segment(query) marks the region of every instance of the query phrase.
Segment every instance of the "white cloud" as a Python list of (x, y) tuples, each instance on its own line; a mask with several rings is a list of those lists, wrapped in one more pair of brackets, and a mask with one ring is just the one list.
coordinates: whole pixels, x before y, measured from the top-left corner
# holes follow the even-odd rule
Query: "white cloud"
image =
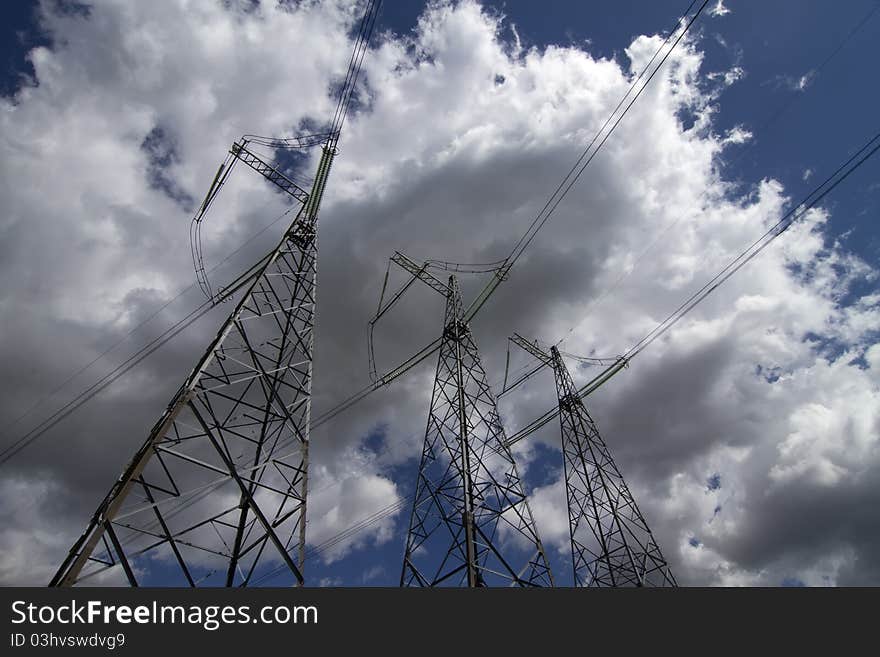
[[(310, 545), (322, 548), (318, 556), (324, 563), (332, 563), (346, 556), (351, 550), (361, 548), (367, 545), (378, 546), (392, 539), (396, 518), (402, 510), (393, 505), (400, 501), (395, 484), (384, 477), (367, 474), (365, 470), (356, 471), (347, 477), (336, 482), (327, 482), (325, 470), (316, 467), (312, 474), (317, 475), (313, 495), (309, 498), (308, 537)], [(352, 537), (336, 542), (337, 536), (341, 531), (363, 522), (378, 513), (386, 510), (393, 506), (390, 514), (379, 522), (370, 525)]]
[[(2, 355), (17, 379), (1, 402), (7, 416), (117, 339), (189, 280), (188, 209), (149, 183), (151, 162), (141, 143), (159, 125), (177, 154), (162, 171), (192, 198), (200, 199), (229, 143), (242, 133), (291, 134), (305, 118), (327, 117), (333, 105), (326, 81), (344, 72), (349, 50), (344, 31), (354, 18), (348, 3), (305, 3), (294, 11), (266, 3), (255, 15), (208, 2), (153, 4), (96, 2), (88, 19), (47, 14), (47, 25), (64, 40), (32, 53), (38, 83), (2, 104), (2, 273), (1, 307), (8, 322)], [(827, 238), (827, 212), (814, 211), (716, 293), (587, 402), (681, 583), (777, 584), (789, 576), (813, 581), (852, 581), (854, 563), (873, 584), (880, 580), (876, 529), (850, 509), (871, 507), (880, 494), (876, 463), (880, 316), (875, 294), (842, 306), (847, 291), (877, 273)], [(387, 256), (396, 248), (420, 257), (482, 262), (503, 257), (659, 43), (659, 37), (640, 36), (627, 46), (628, 70), (573, 46), (524, 50), (500, 39), (500, 22), (471, 2), (432, 4), (412, 37), (386, 39), (366, 58), (365, 110), (349, 119), (330, 181), (322, 223), (314, 415), (366, 382), (364, 326), (375, 306)], [(566, 350), (615, 355), (632, 344), (779, 217), (790, 201), (781, 183), (768, 179), (745, 192), (721, 177), (717, 166), (727, 147), (750, 139), (747, 125), (716, 135), (712, 121), (724, 94), (703, 70), (699, 43), (684, 42), (640, 100), (473, 325), (492, 379), (503, 369), (503, 337), (516, 330), (551, 342), (567, 334)], [(7, 469), (2, 483), (34, 501), (30, 514), (12, 514), (3, 531), (2, 581), (42, 584), (215, 328), (216, 314), (159, 354), (139, 374), (20, 459), (14, 485)], [(309, 541), (315, 546), (401, 497), (386, 467), (411, 462), (421, 449), (433, 367), (416, 372), (313, 433)], [(257, 178), (238, 171), (206, 227), (210, 262), (216, 262), (284, 208)], [(438, 335), (443, 305), (426, 292), (385, 323), (378, 338), (382, 361), (389, 365)], [(534, 491), (533, 509), (548, 545), (568, 549), (564, 499), (557, 475)], [(501, 405), (511, 432), (553, 402), (552, 382), (537, 377)], [(397, 513), (323, 554), (327, 563), (402, 539)], [(358, 447), (370, 429), (382, 425), (388, 447), (377, 459)], [(235, 261), (239, 268), (277, 236), (277, 229)], [(49, 471), (56, 494), (30, 494)], [(176, 318), (198, 299), (187, 295), (167, 311)], [(722, 490), (706, 495), (706, 476), (721, 472)], [(555, 424), (530, 440), (558, 444)], [(530, 446), (521, 444), (522, 471), (535, 462)], [(57, 517), (65, 517), (64, 531), (46, 535)], [(696, 117), (685, 129), (682, 112)], [(29, 537), (40, 549), (22, 549)]]
[(710, 15), (714, 17), (719, 17), (724, 16), (732, 12), (730, 9), (724, 5), (724, 0), (717, 0), (716, 4), (712, 6), (709, 10)]

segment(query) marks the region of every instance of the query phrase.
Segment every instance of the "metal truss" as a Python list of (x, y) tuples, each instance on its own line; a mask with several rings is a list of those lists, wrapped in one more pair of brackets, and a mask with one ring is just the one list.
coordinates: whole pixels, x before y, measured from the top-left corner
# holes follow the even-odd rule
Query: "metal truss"
[(241, 142), (234, 142), (229, 153), (252, 168), (278, 187), (283, 191), (302, 203), (306, 203), (309, 196), (308, 192), (298, 185), (275, 167), (266, 162), (257, 155), (247, 148), (247, 140), (242, 139)]
[(418, 278), (447, 297), (443, 334), (401, 576), (401, 586), (553, 586), (552, 575), (510, 450), (475, 342), (464, 317), (457, 279), (452, 275), (447, 285), (417, 265), (412, 271)]
[[(243, 162), (296, 201), (308, 205), (312, 196), (282, 172), (247, 148), (250, 141), (245, 136), (239, 141), (234, 142), (225, 161), (219, 166), (210, 188), (192, 220), (190, 230), (190, 239), (193, 262), (198, 285), (207, 298), (217, 301), (204, 264), (201, 234), (202, 221), (224, 185), (237, 161)], [(259, 143), (263, 143), (282, 148), (306, 148), (315, 145), (319, 136), (325, 139), (329, 151), (334, 152), (337, 133), (329, 133), (324, 135), (311, 135), (283, 140), (271, 140), (253, 137)], [(306, 216), (316, 216), (307, 209)], [(326, 158), (321, 158), (322, 165)], [(320, 194), (316, 200), (320, 201)]]
[(267, 572), (283, 569), (276, 582), (302, 585), (303, 575), (317, 250), (316, 228), (318, 207), (335, 149), (325, 146), (312, 192), (277, 246), (254, 270), (251, 283), (188, 378), (96, 511), (84, 533), (74, 545), (50, 585), (67, 586), (87, 581), (100, 583), (99, 573), (120, 565), (129, 585), (198, 586), (245, 586)]
[(553, 346), (548, 353), (518, 335), (514, 335), (513, 341), (554, 370), (559, 404), (574, 580), (575, 586), (606, 587), (647, 586), (676, 586), (676, 581), (607, 446), (601, 437), (578, 392), (557, 348)]

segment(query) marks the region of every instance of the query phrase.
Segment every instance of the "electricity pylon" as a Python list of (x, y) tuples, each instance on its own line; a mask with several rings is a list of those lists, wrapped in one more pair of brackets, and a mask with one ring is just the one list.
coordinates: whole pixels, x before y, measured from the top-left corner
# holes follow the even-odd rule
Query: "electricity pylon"
[(312, 190), (308, 193), (237, 142), (230, 152), (303, 204), (277, 246), (219, 298), (229, 298), (235, 290), (246, 290), (202, 357), (97, 509), (83, 535), (75, 543), (49, 585), (66, 587), (89, 579), (119, 564), (129, 584), (246, 586), (257, 576), (283, 563), (282, 582), (302, 585), (303, 575), (316, 275), (318, 211), (339, 135), (333, 133), (325, 143)]
[(610, 452), (588, 412), (556, 347), (552, 346), (549, 353), (518, 335), (514, 335), (511, 340), (554, 370), (559, 408), (574, 580), (575, 586), (610, 587), (637, 586), (676, 586), (676, 581)]
[(498, 413), (471, 331), (465, 321), (457, 279), (452, 275), (446, 284), (399, 253), (394, 261), (447, 298), (443, 334), (400, 580), (401, 586), (552, 586), (553, 580), (543, 546), (539, 537)]
[[(49, 585), (70, 586), (91, 578), (119, 565), (130, 584), (246, 586), (265, 577), (280, 577), (282, 582), (303, 585), (315, 304), (318, 213), (337, 145), (382, 0), (367, 0), (335, 112), (326, 133), (278, 139), (247, 135), (234, 144), (191, 223), (193, 262), (199, 287), (213, 301), (227, 301), (237, 290), (245, 291), (221, 329), (102, 502)], [(230, 286), (214, 296), (202, 261), (200, 223), (236, 162), (244, 162), (302, 206), (276, 247)], [(324, 145), (310, 193), (247, 147), (251, 144), (274, 149), (293, 149)]]

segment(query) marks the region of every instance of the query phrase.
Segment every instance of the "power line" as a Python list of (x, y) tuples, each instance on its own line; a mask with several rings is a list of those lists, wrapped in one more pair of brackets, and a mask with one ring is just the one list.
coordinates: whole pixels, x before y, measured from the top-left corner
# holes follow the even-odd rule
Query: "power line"
[[(465, 321), (471, 321), (501, 281), (505, 280), (510, 269), (552, 214), (565, 196), (619, 124), (623, 118), (656, 74), (708, 4), (708, 0), (704, 1), (690, 19), (686, 20), (697, 1), (692, 0), (683, 14), (676, 22), (675, 27), (657, 49), (652, 57), (633, 82), (603, 125), (559, 184), (505, 260), (506, 264), (495, 272), (493, 277), (471, 304), (465, 314)], [(421, 350), (374, 382), (365, 386), (323, 413), (315, 419), (312, 426), (317, 426), (335, 417), (399, 377), (434, 353), (440, 347), (441, 339), (437, 338)], [(666, 47), (683, 22), (684, 26), (670, 47), (619, 116), (614, 120), (617, 113)], [(602, 136), (609, 124), (611, 129)]]
[[(816, 205), (880, 149), (880, 132), (878, 132), (799, 203), (793, 207), (776, 223), (695, 293), (610, 367), (579, 390), (579, 395), (583, 397), (596, 389), (622, 368), (634, 357), (675, 325), (679, 320), (784, 232), (796, 221)], [(383, 508), (331, 537), (321, 544), (310, 549), (307, 555), (312, 558), (330, 549), (340, 542), (373, 524), (397, 512), (407, 501), (402, 497), (397, 501)], [(545, 425), (555, 417), (558, 411), (544, 414), (508, 440), (507, 445), (511, 446)], [(599, 364), (606, 359), (575, 357), (580, 360)], [(254, 583), (259, 583), (272, 577), (278, 572), (271, 572)], [(525, 380), (538, 370), (540, 365), (519, 381)], [(332, 419), (333, 414), (322, 421)]]
[[(641, 95), (707, 5), (709, 0), (704, 0), (694, 15), (690, 18), (656, 66), (651, 70), (651, 66), (669, 42), (675, 31), (671, 32), (665, 39), (615, 108), (553, 193), (517, 243), (508, 257), (508, 264), (499, 274), (494, 276), (469, 307), (465, 315), (466, 322), (471, 319), (494, 292), (497, 287), (553, 213), (619, 125), (632, 106)], [(651, 71), (644, 83), (628, 102), (619, 116), (615, 119), (616, 113), (649, 70)], [(679, 27), (685, 20), (697, 0), (693, 0), (677, 23)]]
[[(592, 160), (626, 113), (671, 53), (670, 49), (646, 81), (644, 86), (639, 90), (587, 160), (583, 160), (623, 103), (644, 75), (671, 37), (670, 34), (634, 82), (590, 144), (557, 188), (515, 247), (511, 255), (506, 260), (489, 264), (490, 270), (484, 264), (482, 271), (495, 271), (501, 268), (494, 265), (502, 264), (508, 271), (526, 248)], [(402, 370), (400, 366), (391, 372), (392, 378), (383, 377), (378, 382), (359, 391), (335, 407), (330, 409), (314, 421), (313, 427), (330, 420), (380, 387), (385, 385), (422, 361), (439, 346), (439, 339), (409, 359)], [(309, 552), (310, 557), (332, 547), (350, 535), (396, 512), (407, 502), (402, 498), (396, 502), (382, 509), (351, 527), (343, 530)], [(709, 2), (706, 0), (673, 44), (673, 49), (684, 35), (702, 10)], [(254, 583), (258, 584), (272, 578), (278, 572), (271, 572)], [(513, 386), (514, 387), (532, 375), (544, 365), (542, 363)], [(448, 270), (446, 266), (456, 263), (430, 262), (436, 266)], [(697, 0), (693, 0), (684, 14), (687, 15)], [(494, 289), (493, 286), (479, 305), (482, 305)], [(478, 267), (470, 266), (456, 265), (460, 267)], [(478, 305), (471, 316), (479, 309)], [(597, 362), (601, 359), (589, 359)]]
[[(226, 301), (249, 280), (262, 263), (267, 259), (265, 255), (262, 259), (227, 286), (213, 299), (204, 301), (185, 316), (167, 328), (158, 336), (143, 346), (108, 373), (89, 386), (30, 430), (8, 445), (0, 453), (0, 467), (22, 450), (38, 439), (64, 419), (73, 413), (195, 322), (213, 309), (216, 300)], [(127, 334), (86, 365), (75, 372), (51, 393), (35, 404), (10, 426), (14, 426), (17, 422), (59, 391), (69, 382), (81, 374), (109, 353), (136, 331), (150, 321), (173, 302), (195, 286), (190, 284)], [(249, 238), (239, 247), (228, 255), (210, 270), (216, 270), (260, 235), (283, 219), (292, 209), (288, 209), (274, 220)]]
[[(37, 408), (63, 389), (66, 385), (86, 371), (106, 356), (160, 314), (174, 302), (195, 287), (196, 283), (192, 283), (183, 288), (173, 297), (164, 303), (142, 321), (132, 328), (124, 335), (92, 360), (73, 372), (58, 386), (36, 402), (6, 426), (13, 427)], [(229, 253), (208, 272), (211, 273), (218, 269), (262, 234), (275, 225), (291, 211), (290, 207), (271, 222), (249, 237), (237, 248)]]
[[(200, 305), (154, 340), (143, 347), (107, 375), (87, 388), (31, 430), (18, 438), (0, 452), (0, 466), (87, 402), (209, 311), (216, 301), (214, 295)], [(352, 99), (356, 83), (381, 4), (381, 0), (370, 0), (361, 22), (349, 65), (331, 125), (330, 132), (303, 138), (310, 144), (309, 137), (332, 139), (334, 147)], [(14, 425), (109, 353), (130, 336), (194, 286), (190, 284), (118, 341), (90, 362), (75, 372), (59, 386), (17, 418), (10, 426)], [(256, 233), (209, 271), (214, 271), (266, 230), (277, 223), (290, 212), (292, 208), (287, 210), (274, 221)], [(257, 143), (273, 146), (292, 147), (302, 147), (301, 141), (272, 139), (254, 136)], [(235, 160), (230, 163), (228, 158), (218, 171), (218, 178), (222, 176), (221, 185), (230, 172)], [(203, 270), (200, 240), (199, 249), (193, 252), (193, 261), (197, 271)], [(209, 193), (202, 207), (203, 212), (214, 201), (218, 187), (212, 185), (213, 194)], [(228, 299), (231, 292), (227, 288), (217, 296)], [(239, 278), (234, 285), (240, 286), (248, 279)], [(298, 142), (291, 146), (285, 142)]]
[[(844, 48), (874, 15), (880, 8), (880, 3), (875, 2), (873, 6), (854, 26), (847, 34), (816, 68), (809, 70), (806, 75), (814, 74), (817, 78), (828, 65)], [(780, 119), (803, 95), (799, 93), (792, 95), (772, 112), (757, 129), (759, 135), (767, 128)], [(755, 143), (751, 141), (742, 150), (738, 156), (729, 161), (726, 165), (731, 166), (739, 162), (747, 153), (749, 148)]]
[(345, 120), (364, 58), (381, 4), (381, 0), (369, 0), (367, 7), (360, 24), (359, 30), (351, 56), (348, 68), (336, 110), (332, 119), (330, 133), (338, 136)]
[(841, 165), (797, 205), (792, 207), (783, 217), (680, 306), (666, 319), (627, 352), (626, 358), (632, 358), (665, 333), (699, 303), (763, 250), (809, 210), (813, 208), (826, 196), (880, 149), (880, 131), (872, 137), (851, 157)]
[[(378, 521), (394, 513), (406, 503), (407, 497), (402, 495), (401, 499), (379, 511), (383, 515), (376, 517), (375, 513), (353, 525), (347, 527), (320, 545), (311, 547), (307, 553), (307, 559), (322, 553), (348, 536), (359, 532)], [(222, 477), (205, 485), (181, 493), (173, 503), (167, 505), (163, 516), (168, 519), (184, 511), (213, 493), (229, 481)], [(337, 487), (360, 475), (354, 474), (311, 491), (312, 495)], [(392, 444), (386, 441), (382, 448), (372, 456), (374, 460), (391, 453)], [(79, 581), (83, 581), (109, 569), (111, 565), (90, 572)], [(127, 547), (139, 538), (134, 534), (121, 542)], [(156, 519), (146, 530), (160, 528), (160, 522)], [(276, 571), (259, 579), (258, 583), (262, 582), (281, 571)], [(279, 447), (286, 447), (293, 439), (288, 439), (280, 443)], [(407, 439), (412, 441), (418, 434), (410, 434)], [(529, 366), (527, 362), (519, 371)], [(233, 460), (238, 463), (243, 456)], [(497, 387), (497, 383), (492, 387)]]
[[(767, 234), (773, 233), (768, 242), (762, 245), (753, 253), (720, 280), (708, 289), (705, 294), (688, 307), (668, 326), (664, 328), (656, 335), (652, 337), (643, 345), (635, 347), (628, 352), (630, 358), (634, 356), (665, 332), (699, 302), (715, 289), (747, 262), (757, 255), (765, 246), (788, 228), (791, 223), (801, 217), (805, 211), (813, 207), (826, 195), (867, 159), (873, 155), (880, 146), (873, 147), (868, 154), (826, 189), (816, 198), (811, 200), (809, 206), (804, 206), (802, 212), (793, 217), (789, 223), (783, 227), (779, 228), (781, 221), (775, 226), (778, 230), (771, 229)], [(405, 500), (401, 499), (337, 534), (321, 544), (310, 549), (308, 554), (311, 557), (331, 548), (342, 540), (353, 534), (393, 513), (404, 504)], [(864, 146), (850, 161), (850, 162), (866, 149)], [(592, 362), (604, 359), (580, 359)], [(876, 140), (880, 135), (878, 134), (872, 141)]]
[[(470, 321), (488, 299), (570, 190), (645, 89), (702, 12), (710, 0), (704, 0), (696, 12), (687, 22), (666, 52), (618, 117), (614, 117), (649, 70), (677, 30), (669, 34), (634, 81), (600, 129), (550, 197), (506, 260), (507, 264), (498, 271), (465, 313), (465, 320)], [(89, 387), (45, 421), (20, 438), (0, 453), (0, 466), (73, 412), (189, 325), (191, 321), (181, 328), (174, 331), (152, 349), (152, 342), (123, 364), (125, 368), (111, 373), (112, 378)], [(438, 349), (442, 339), (438, 338), (377, 380), (354, 393), (312, 421), (312, 427), (320, 426), (399, 377), (423, 361)], [(362, 21), (356, 45), (351, 58), (343, 92), (331, 125), (342, 127), (366, 47), (361, 45), (371, 34), (380, 3), (371, 1)], [(692, 0), (682, 16), (676, 23), (676, 28), (683, 23), (697, 1)], [(194, 314), (202, 310), (210, 301), (198, 308), (172, 328), (176, 328)], [(610, 129), (602, 136), (603, 132), (610, 124)]]
[[(580, 320), (581, 323), (591, 310), (598, 306), (616, 290), (625, 279), (631, 275), (648, 253), (652, 251), (667, 233), (680, 223), (685, 215), (680, 215), (658, 232), (654, 238), (636, 257), (630, 266), (619, 275), (617, 279), (598, 296), (593, 298), (584, 310)], [(844, 48), (880, 8), (880, 4), (875, 4), (853, 27), (848, 33), (818, 65), (810, 70), (817, 77), (826, 67)], [(766, 130), (773, 124), (805, 94), (793, 94), (775, 110), (771, 112), (756, 130), (759, 139), (764, 135)], [(758, 141), (751, 139), (740, 148), (737, 155), (724, 164), (728, 167), (733, 166), (741, 160)], [(555, 343), (557, 347), (565, 342), (579, 324), (575, 324)]]
[[(0, 452), (0, 467), (17, 454), (112, 384), (169, 341), (207, 313), (214, 307), (213, 301), (207, 300), (129, 357), (109, 373), (87, 388), (35, 427), (20, 437)], [(237, 279), (220, 295), (221, 299), (226, 299), (250, 281), (254, 272), (268, 259), (264, 257), (254, 266)]]
[[(695, 307), (733, 275), (754, 258), (770, 244), (823, 199), (880, 149), (880, 132), (877, 132), (860, 148), (821, 183), (788, 211), (775, 224), (731, 261), (625, 353), (619, 361), (583, 385), (578, 391), (581, 398), (592, 393), (627, 365), (631, 360), (668, 331)], [(508, 447), (532, 434), (558, 415), (558, 408), (549, 410), (531, 422), (508, 439)]]
[[(516, 261), (574, 184), (608, 138), (663, 64), (700, 13), (707, 2), (702, 6), (677, 38), (658, 65), (650, 74), (644, 84), (633, 97), (620, 116), (614, 121), (615, 116), (637, 86), (676, 31), (672, 30), (630, 86), (601, 127), (548, 199), (525, 233), (516, 244), (508, 259), (511, 265)], [(591, 154), (591, 150), (609, 125), (613, 124)], [(687, 16), (697, 0), (692, 0), (682, 16)], [(680, 25), (682, 18), (676, 22), (676, 28)]]

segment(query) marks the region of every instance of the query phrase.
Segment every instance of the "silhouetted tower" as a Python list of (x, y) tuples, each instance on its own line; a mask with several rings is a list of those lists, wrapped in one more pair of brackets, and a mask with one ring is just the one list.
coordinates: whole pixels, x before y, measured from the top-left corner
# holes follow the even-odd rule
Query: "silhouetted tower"
[(558, 398), (574, 578), (575, 586), (610, 587), (635, 586), (676, 586), (675, 579), (609, 450), (588, 413), (557, 348), (552, 346), (549, 353), (516, 334), (513, 341), (554, 370)]
[(401, 254), (392, 259), (447, 298), (444, 328), (401, 575), (401, 586), (553, 586), (552, 576), (498, 413), (471, 331), (465, 321), (457, 279), (452, 275), (445, 284)]

